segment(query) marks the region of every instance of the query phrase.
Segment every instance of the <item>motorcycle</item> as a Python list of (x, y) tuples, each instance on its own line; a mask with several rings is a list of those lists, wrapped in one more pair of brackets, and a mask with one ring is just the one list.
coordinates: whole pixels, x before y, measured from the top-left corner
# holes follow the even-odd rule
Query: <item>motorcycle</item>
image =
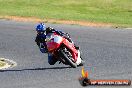
[(71, 67), (76, 68), (76, 67), (81, 65), (82, 66), (83, 64), (79, 49), (76, 49), (73, 43), (70, 42), (65, 38), (61, 36), (56, 34), (57, 33), (50, 33), (46, 35), (46, 39), (45, 39), (48, 51), (50, 53), (55, 56), (58, 60), (59, 61), (66, 65), (70, 65)]

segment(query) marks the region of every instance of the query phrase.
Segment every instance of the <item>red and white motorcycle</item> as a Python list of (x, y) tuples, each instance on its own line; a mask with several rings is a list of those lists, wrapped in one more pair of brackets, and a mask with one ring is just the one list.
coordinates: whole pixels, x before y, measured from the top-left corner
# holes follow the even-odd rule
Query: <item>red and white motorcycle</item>
[(73, 43), (69, 42), (67, 39), (61, 36), (56, 34), (57, 33), (50, 33), (46, 35), (46, 39), (45, 39), (47, 47), (49, 53), (53, 54), (58, 60), (59, 61), (66, 65), (70, 65), (72, 67), (76, 68), (77, 66), (81, 66), (83, 65), (83, 61), (81, 57), (79, 49), (76, 49)]

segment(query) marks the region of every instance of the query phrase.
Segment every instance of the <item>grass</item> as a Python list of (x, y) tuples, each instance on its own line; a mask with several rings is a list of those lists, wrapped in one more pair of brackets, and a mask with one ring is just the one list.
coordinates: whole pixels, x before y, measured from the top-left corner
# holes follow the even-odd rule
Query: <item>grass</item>
[(55, 19), (72, 20), (83, 21), (94, 22), (98, 22), (111, 23), (122, 26), (131, 26), (132, 28), (132, 0), (0, 0), (0, 15), (2, 16), (6, 15), (7, 16), (12, 16), (35, 17), (43, 19)]

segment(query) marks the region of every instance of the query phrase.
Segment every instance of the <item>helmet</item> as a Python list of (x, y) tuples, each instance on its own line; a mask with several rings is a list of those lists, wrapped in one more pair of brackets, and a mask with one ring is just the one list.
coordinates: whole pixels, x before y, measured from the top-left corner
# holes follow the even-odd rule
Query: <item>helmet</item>
[(36, 31), (39, 32), (44, 32), (46, 28), (45, 24), (43, 23), (41, 23), (36, 26)]

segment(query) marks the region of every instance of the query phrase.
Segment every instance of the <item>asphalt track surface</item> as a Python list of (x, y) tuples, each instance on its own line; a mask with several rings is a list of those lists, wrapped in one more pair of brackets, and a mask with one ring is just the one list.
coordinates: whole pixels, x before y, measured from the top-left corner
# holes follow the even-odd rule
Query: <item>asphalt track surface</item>
[[(0, 88), (81, 88), (81, 86), (78, 81), (79, 76), (81, 76), (81, 67), (75, 68), (71, 68), (68, 66), (64, 66), (66, 65), (56, 63), (55, 65), (51, 66), (48, 64), (47, 59), (47, 54), (41, 54), (37, 46), (34, 41), (36, 34), (34, 27), (36, 26), (36, 23), (24, 22), (19, 22), (4, 20), (0, 20), (0, 58), (2, 57), (16, 61), (18, 65), (16, 67), (12, 68), (2, 71), (0, 71)], [(84, 67), (89, 73), (89, 77), (92, 79), (128, 79), (132, 80), (132, 30), (121, 29), (101, 28), (86, 27), (74, 25), (54, 24), (45, 24), (48, 26), (55, 27), (53, 28), (60, 29), (71, 34), (71, 36), (76, 44), (77, 44), (81, 47), (82, 55), (86, 62)], [(132, 87), (132, 86), (122, 86), (124, 87), (119, 86), (120, 87), (123, 88), (128, 88)], [(98, 86), (91, 86), (87, 88), (94, 88), (98, 87)], [(117, 88), (118, 86), (111, 86), (113, 87), (108, 87), (109, 88)], [(99, 87), (100, 88), (108, 88), (106, 87), (100, 86)]]

